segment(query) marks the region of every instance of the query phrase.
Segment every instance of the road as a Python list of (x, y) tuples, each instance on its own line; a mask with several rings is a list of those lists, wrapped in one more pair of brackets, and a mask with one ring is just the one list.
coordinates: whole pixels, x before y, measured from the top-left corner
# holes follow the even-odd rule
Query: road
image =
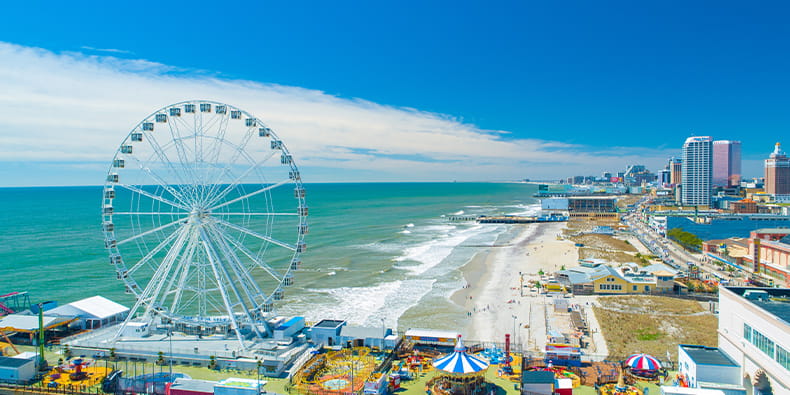
[(687, 263), (692, 263), (697, 265), (703, 273), (701, 279), (726, 279), (730, 281), (732, 285), (737, 285), (742, 283), (741, 279), (733, 278), (732, 273), (722, 270), (717, 266), (710, 263), (708, 258), (704, 255), (700, 253), (692, 253), (686, 250), (668, 238), (660, 234), (645, 224), (639, 213), (643, 212), (647, 204), (647, 199), (642, 199), (636, 204), (634, 209), (630, 210), (623, 218), (623, 222), (630, 227), (632, 234), (639, 239), (654, 255), (658, 256), (667, 264), (679, 270), (684, 271), (688, 270)]

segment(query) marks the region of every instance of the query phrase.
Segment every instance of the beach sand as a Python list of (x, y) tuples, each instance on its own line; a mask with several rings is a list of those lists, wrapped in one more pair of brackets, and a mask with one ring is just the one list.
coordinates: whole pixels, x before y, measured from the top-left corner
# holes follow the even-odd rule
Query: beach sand
[(531, 293), (525, 288), (521, 288), (520, 273), (536, 274), (541, 270), (548, 273), (558, 270), (563, 266), (567, 268), (578, 265), (578, 252), (572, 241), (556, 239), (566, 225), (565, 223), (542, 223), (525, 225), (507, 244), (493, 247), (485, 252), (478, 253), (462, 270), (468, 286), (454, 293), (452, 297), (453, 302), (465, 308), (471, 315), (468, 326), (462, 332), (467, 338), (475, 340), (503, 342), (505, 333), (511, 333), (513, 342), (522, 344), (525, 348), (540, 347), (545, 343), (546, 335), (547, 309), (551, 308), (544, 299), (549, 299)]

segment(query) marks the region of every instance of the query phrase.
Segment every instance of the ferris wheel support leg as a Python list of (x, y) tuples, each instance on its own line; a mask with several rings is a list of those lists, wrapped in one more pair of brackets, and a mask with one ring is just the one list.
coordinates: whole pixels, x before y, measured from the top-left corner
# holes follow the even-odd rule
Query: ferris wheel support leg
[(219, 230), (214, 226), (208, 227), (214, 234), (216, 240), (221, 252), (228, 260), (229, 265), (244, 293), (240, 292), (232, 279), (230, 274), (225, 266), (221, 266), (222, 271), (226, 278), (243, 309), (244, 313), (251, 325), (257, 337), (262, 338), (263, 336), (258, 329), (254, 319), (250, 313), (252, 307), (247, 305), (247, 301), (251, 302), (256, 306), (255, 295), (260, 296), (260, 293), (256, 294), (250, 288), (250, 284), (255, 284), (254, 280), (249, 277), (242, 268), (240, 271), (241, 263), (238, 256), (232, 250)]
[[(136, 312), (145, 304), (152, 290), (160, 282), (150, 282), (141, 295), (137, 297), (135, 304), (129, 312), (129, 314), (113, 337), (110, 342), (115, 343), (123, 332), (128, 323), (132, 321)], [(170, 268), (171, 260), (170, 264), (164, 264), (159, 266), (152, 278), (162, 278), (164, 274), (168, 272)], [(168, 252), (168, 257), (176, 250), (180, 250), (180, 248), (183, 243), (185, 232), (181, 230), (175, 233), (179, 236), (175, 244), (180, 247), (172, 249)], [(150, 310), (150, 306), (147, 306), (144, 316), (148, 314)]]
[(204, 229), (200, 229), (202, 243), (207, 255), (212, 270), (214, 275), (217, 280), (217, 285), (220, 290), (220, 293), (231, 323), (231, 329), (233, 329), (237, 337), (239, 343), (243, 350), (247, 350), (237, 321), (227, 296), (227, 292), (217, 269), (217, 261), (216, 253), (208, 242), (208, 238)]

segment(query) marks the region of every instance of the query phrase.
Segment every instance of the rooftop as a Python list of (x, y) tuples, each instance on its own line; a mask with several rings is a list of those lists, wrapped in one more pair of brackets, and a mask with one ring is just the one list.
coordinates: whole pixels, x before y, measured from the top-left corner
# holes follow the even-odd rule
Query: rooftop
[(6, 367), (17, 368), (25, 365), (32, 362), (32, 360), (26, 359), (8, 357), (4, 357), (0, 356), (0, 367)]
[(69, 316), (89, 317), (99, 319), (105, 319), (116, 315), (128, 313), (131, 309), (99, 295), (79, 300), (53, 309), (47, 312), (47, 314)]
[(324, 319), (317, 323), (318, 324), (313, 325), (313, 328), (336, 328), (346, 323), (342, 320), (332, 320)]
[[(745, 301), (749, 302), (784, 321), (786, 325), (790, 325), (790, 288), (767, 288), (745, 287), (725, 287), (730, 291), (741, 297)], [(768, 295), (768, 301), (752, 300), (743, 297), (747, 291), (755, 291), (758, 290), (765, 291)]]
[(719, 349), (715, 347), (709, 347), (697, 345), (681, 345), (678, 346), (694, 361), (698, 364), (705, 365), (734, 366), (740, 366), (731, 359)]
[(553, 372), (549, 371), (524, 371), (522, 375), (522, 383), (527, 384), (553, 384), (555, 378)]
[(175, 382), (172, 384), (171, 388), (186, 391), (212, 393), (214, 392), (214, 388), (217, 382), (201, 380), (181, 378), (177, 378)]
[(752, 231), (752, 232), (760, 234), (790, 234), (790, 228), (760, 228), (762, 229), (757, 229)]

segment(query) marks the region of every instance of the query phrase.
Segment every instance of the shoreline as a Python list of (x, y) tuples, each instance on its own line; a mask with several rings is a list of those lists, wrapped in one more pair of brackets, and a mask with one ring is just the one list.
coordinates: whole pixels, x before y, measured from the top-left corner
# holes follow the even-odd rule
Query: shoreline
[[(519, 316), (531, 324), (526, 327), (538, 325), (543, 319), (543, 314), (538, 314), (537, 310), (542, 310), (543, 300), (522, 292), (521, 274), (528, 275), (536, 275), (541, 270), (548, 273), (559, 269), (563, 266), (568, 267), (578, 266), (578, 251), (569, 240), (557, 240), (556, 236), (566, 227), (567, 223), (561, 223), (529, 224), (511, 234), (509, 242), (506, 246), (488, 248), (478, 253), (465, 265), (460, 268), (466, 285), (452, 294), (451, 301), (471, 315), (467, 318), (465, 327), (461, 332), (469, 339), (503, 340), (506, 333), (510, 333), (515, 342), (517, 338), (526, 339), (522, 344), (529, 344), (533, 337), (536, 345), (541, 342), (545, 343), (545, 327), (542, 332), (536, 328), (525, 331), (523, 325), (515, 326)], [(535, 306), (539, 306), (533, 316), (532, 310)]]

